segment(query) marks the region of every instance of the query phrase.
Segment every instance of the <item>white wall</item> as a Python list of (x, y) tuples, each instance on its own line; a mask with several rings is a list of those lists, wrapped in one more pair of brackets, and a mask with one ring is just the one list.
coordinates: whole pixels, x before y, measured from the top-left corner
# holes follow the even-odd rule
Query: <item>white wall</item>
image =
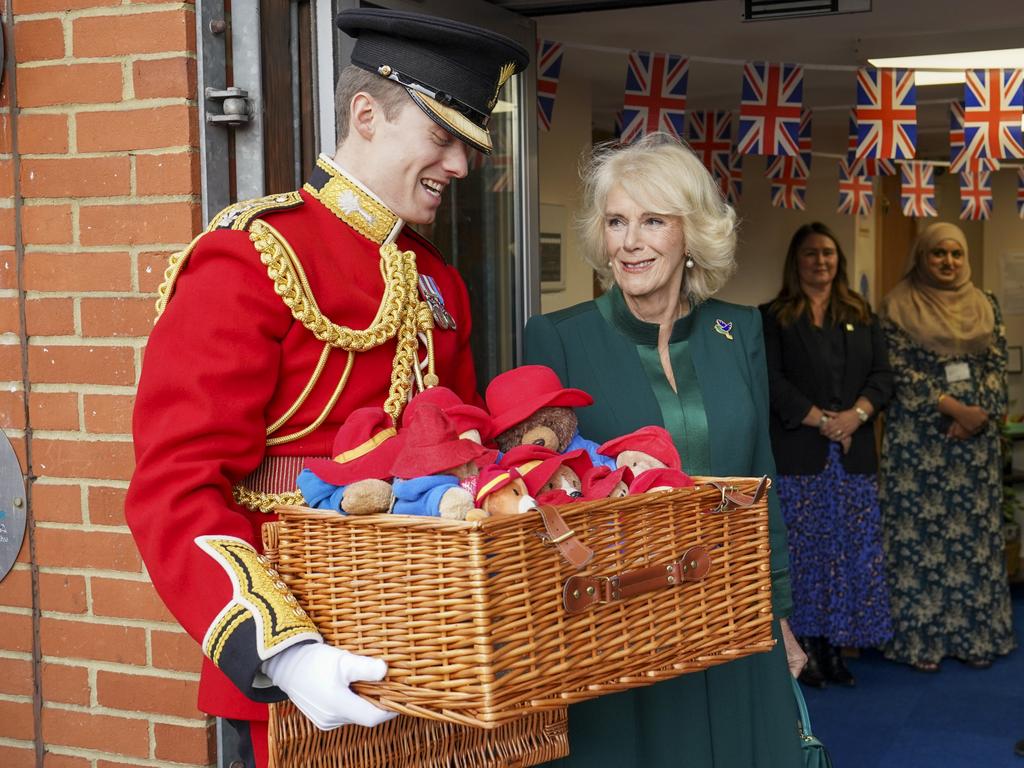
[(582, 257), (573, 222), (579, 206), (579, 160), (591, 145), (591, 87), (579, 57), (566, 55), (564, 58), (551, 132), (540, 131), (539, 144), (540, 192), (540, 204), (561, 206), (565, 216), (565, 289), (557, 292), (545, 292), (541, 294), (541, 312), (549, 312), (592, 299), (592, 270)]

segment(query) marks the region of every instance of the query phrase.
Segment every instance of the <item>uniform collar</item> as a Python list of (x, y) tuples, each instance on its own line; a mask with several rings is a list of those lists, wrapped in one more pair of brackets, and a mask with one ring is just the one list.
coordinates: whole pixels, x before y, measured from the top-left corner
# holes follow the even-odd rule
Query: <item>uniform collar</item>
[(303, 188), (340, 219), (368, 239), (379, 245), (390, 243), (397, 237), (405, 222), (392, 211), (360, 181), (343, 169), (328, 156), (320, 154), (310, 180)]

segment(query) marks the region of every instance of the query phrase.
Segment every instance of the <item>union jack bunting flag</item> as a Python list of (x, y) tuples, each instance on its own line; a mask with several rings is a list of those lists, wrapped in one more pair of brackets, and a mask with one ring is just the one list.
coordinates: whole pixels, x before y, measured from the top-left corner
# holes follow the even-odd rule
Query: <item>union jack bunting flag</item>
[(855, 110), (855, 117), (857, 124), (857, 145), (854, 159), (881, 158), (912, 159), (916, 154), (916, 95), (913, 70), (860, 68), (857, 77), (857, 102)]
[(803, 70), (801, 66), (792, 64), (776, 64), (764, 62), (748, 62), (744, 68), (737, 146), (740, 154), (775, 155), (799, 155), (799, 138), (802, 103)]
[(732, 150), (732, 116), (729, 112), (695, 111), (687, 114), (687, 140), (691, 148), (715, 179), (720, 182), (728, 177), (730, 157)]
[(999, 170), (999, 161), (992, 158), (969, 158), (964, 141), (964, 107), (962, 102), (950, 102), (950, 162), (949, 171), (954, 174), (966, 170)]
[(801, 116), (798, 145), (800, 152), (794, 156), (776, 156), (771, 158), (768, 163), (765, 174), (769, 179), (792, 175), (808, 179), (811, 162), (811, 113), (810, 109), (804, 109)]
[(623, 128), (623, 110), (620, 109), (616, 112), (613, 131), (614, 132), (614, 136), (617, 140), (621, 140)]
[(866, 158), (859, 161), (856, 160), (856, 152), (858, 141), (857, 124), (854, 108), (849, 111), (849, 132), (847, 162), (855, 175), (861, 175), (873, 177), (884, 175), (896, 175), (896, 165), (893, 160), (885, 158), (878, 159), (874, 158)]
[(734, 149), (730, 152), (729, 169), (729, 173), (727, 179), (718, 179), (727, 201), (734, 206), (738, 203), (742, 193), (742, 171), (743, 155), (739, 153)]
[(1021, 128), (1024, 75), (1024, 70), (1014, 69), (990, 69), (986, 70), (970, 70), (966, 72), (964, 111), (964, 142), (968, 156), (972, 158), (1024, 158), (1024, 147)]
[(901, 176), (901, 207), (904, 216), (913, 217), (937, 217), (935, 203), (934, 168), (932, 163), (920, 161), (913, 161), (900, 164)]
[(545, 131), (550, 131), (557, 92), (564, 49), (562, 43), (544, 40), (537, 42), (537, 82), (538, 116), (540, 124)]
[(992, 192), (990, 176), (990, 170), (980, 170), (976, 172), (966, 171), (960, 173), (960, 191), (961, 203), (960, 220), (984, 220), (990, 218), (992, 207)]
[(838, 164), (839, 170), (839, 204), (837, 209), (838, 213), (850, 215), (869, 215), (873, 209), (873, 183), (871, 177), (856, 173), (859, 164), (850, 165), (847, 160), (840, 160)]
[(1017, 200), (1018, 213), (1020, 218), (1024, 219), (1024, 168), (1018, 168)]
[(688, 59), (672, 54), (631, 51), (628, 58), (623, 113), (622, 143), (631, 143), (646, 133), (665, 131), (681, 139), (683, 135), (688, 76)]
[(771, 198), (773, 207), (804, 210), (806, 206), (806, 200), (807, 178), (790, 175), (785, 175), (771, 179)]

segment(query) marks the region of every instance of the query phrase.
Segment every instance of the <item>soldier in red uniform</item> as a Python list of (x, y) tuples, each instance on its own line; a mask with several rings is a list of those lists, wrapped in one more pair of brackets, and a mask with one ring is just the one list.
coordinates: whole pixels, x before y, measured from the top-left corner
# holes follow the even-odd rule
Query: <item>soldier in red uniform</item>
[(350, 65), (341, 75), (336, 96), (340, 142), (334, 157), (320, 156), (311, 180), (300, 190), (231, 205), (183, 251), (173, 256), (157, 304), (158, 318), (145, 353), (133, 424), (137, 465), (126, 500), (126, 516), (158, 593), (205, 654), (199, 693), (200, 710), (229, 719), (240, 731), (248, 765), (266, 764), (266, 703), (289, 698), (324, 730), (347, 723), (374, 725), (392, 716), (349, 691), (350, 681), (382, 679), (386, 663), (326, 646), (312, 623), (261, 554), (260, 528), (279, 502), (302, 502), (294, 483), (306, 457), (329, 457), (334, 434), (350, 412), (363, 406), (382, 406), (396, 422), (412, 391), (442, 383), (468, 402), (480, 403), (469, 345), (470, 315), (465, 284), (428, 241), (403, 225), (432, 223), (447, 185), (467, 172), (467, 146), (490, 152), (487, 120), (506, 79), (526, 66), (529, 54), (513, 41), (483, 29), (426, 16), (378, 10), (341, 12), (337, 25), (357, 40)]

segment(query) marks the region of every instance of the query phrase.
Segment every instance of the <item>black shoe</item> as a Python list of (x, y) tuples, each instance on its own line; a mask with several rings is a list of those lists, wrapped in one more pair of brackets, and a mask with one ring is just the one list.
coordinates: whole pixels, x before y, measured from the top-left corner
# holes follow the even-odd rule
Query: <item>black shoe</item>
[(1015, 754), (1018, 756), (1024, 757), (1024, 739), (1017, 742), (1015, 746)]
[(827, 640), (822, 640), (822, 670), (827, 681), (850, 687), (855, 686), (855, 679), (843, 661), (839, 648), (830, 644)]
[(798, 676), (799, 682), (807, 686), (817, 688), (824, 688), (826, 684), (826, 679), (819, 660), (819, 647), (822, 640), (816, 637), (798, 637), (798, 641), (807, 656), (807, 662)]

